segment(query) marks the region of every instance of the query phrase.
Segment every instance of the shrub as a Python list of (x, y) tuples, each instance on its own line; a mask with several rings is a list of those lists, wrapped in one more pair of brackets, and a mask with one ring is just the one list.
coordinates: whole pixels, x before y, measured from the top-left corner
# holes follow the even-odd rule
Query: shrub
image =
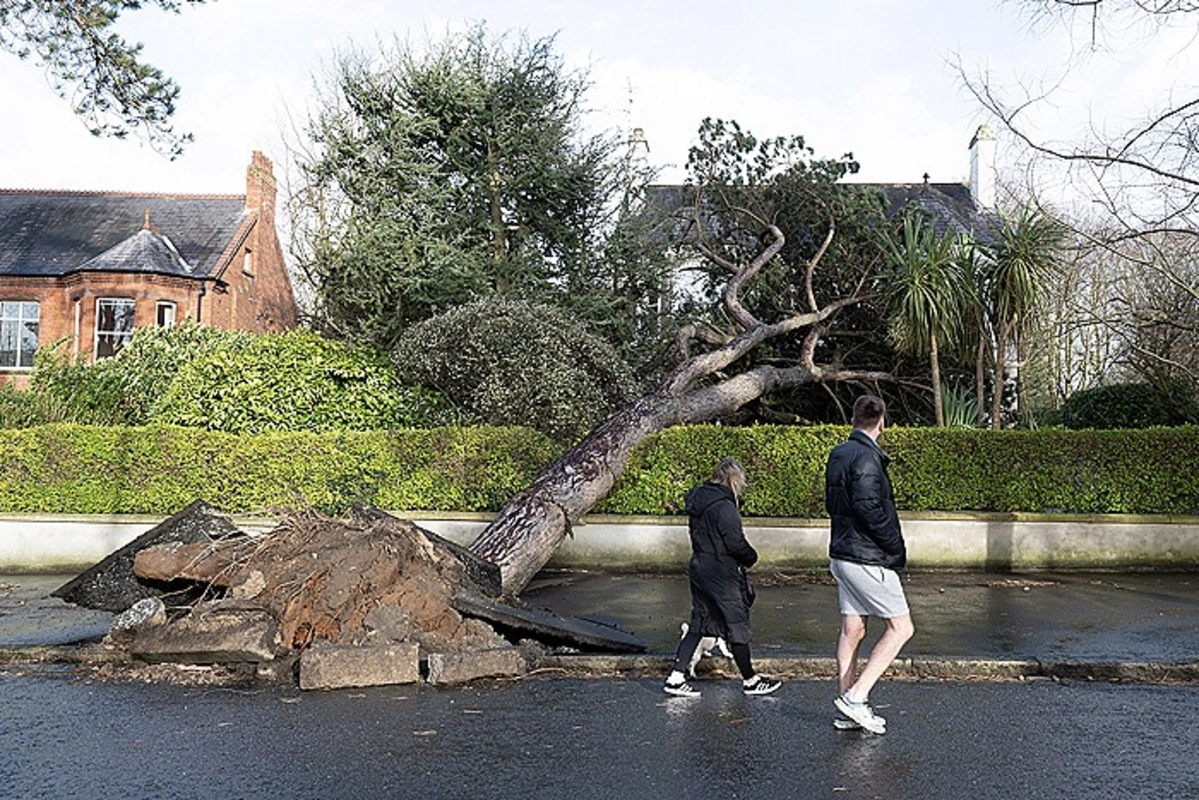
[(192, 362), (220, 349), (234, 351), (250, 347), (255, 335), (247, 332), (227, 330), (201, 325), (189, 320), (170, 328), (149, 327), (137, 329), (131, 340), (110, 359), (99, 361), (97, 367), (115, 370), (124, 399), (125, 424), (140, 425), (149, 422), (158, 415), (158, 408), (180, 370)]
[[(0, 512), (171, 514), (200, 497), (230, 512), (313, 506), (327, 513), (346, 513), (356, 502), (399, 511), (497, 511), (560, 453), (548, 438), (527, 428), (441, 428), (395, 431), (277, 432), (243, 435), (168, 426), (126, 427), (60, 424), (0, 432)], [(1059, 513), (1199, 514), (1199, 473), (1194, 468), (1194, 454), (1199, 451), (1199, 426), (1121, 431), (1004, 431), (889, 427), (881, 442), (893, 458), (891, 471), (900, 510)], [(719, 458), (736, 457), (747, 467), (749, 482), (743, 509), (748, 516), (823, 518), (823, 471), (829, 450), (849, 433), (843, 426), (729, 428), (709, 425), (668, 429), (639, 445), (610, 495), (595, 511), (622, 514), (681, 514), (684, 492), (707, 477)]]
[[(1199, 427), (1190, 426), (1141, 430), (1103, 431), (1002, 431), (935, 428), (888, 428), (881, 442), (892, 458), (891, 472), (899, 508), (910, 511), (960, 511), (1068, 513), (1199, 514), (1199, 472), (1194, 467), (1195, 453), (1199, 452)], [(722, 457), (738, 458), (745, 466), (750, 480), (743, 507), (749, 515), (815, 518), (824, 517), (823, 472), (829, 450), (848, 435), (848, 426), (726, 428), (715, 425), (671, 428), (647, 440), (635, 451), (628, 468), (599, 510), (623, 514), (681, 513), (683, 495), (690, 487), (707, 478), (713, 465)]]
[(1183, 424), (1184, 420), (1171, 406), (1169, 399), (1151, 385), (1143, 383), (1126, 383), (1099, 387), (1074, 392), (1063, 405), (1060, 416), (1061, 424), (1070, 429), (1132, 429)]
[(530, 482), (556, 452), (546, 438), (528, 429), (446, 428), (384, 432), (271, 433), (244, 435), (169, 426), (126, 427), (63, 424), (0, 432), (0, 512), (170, 514), (201, 498), (230, 513), (312, 507), (331, 514), (346, 514), (356, 502), (394, 510), (495, 511)]
[(394, 355), (402, 373), (413, 381), (439, 389), (473, 419), (492, 425), (527, 425), (562, 443), (572, 442), (631, 400), (638, 388), (630, 370), (610, 345), (561, 311), (524, 302), (489, 299), (468, 304), (411, 327), (403, 336)]
[(373, 350), (328, 340), (312, 332), (298, 330), (283, 334), (269, 334), (228, 342), (185, 361), (151, 416), (154, 422), (204, 428), (235, 433), (257, 433), (271, 431), (381, 430), (408, 427), (427, 427), (453, 421), (453, 412), (437, 393), (419, 386), (404, 386), (391, 362)]
[(78, 412), (60, 397), (45, 391), (20, 391), (6, 384), (0, 386), (0, 428), (25, 428), (58, 422), (77, 421)]
[(71, 364), (68, 355), (64, 352), (65, 342), (57, 342), (45, 348), (40, 348), (35, 357), (35, 365), (30, 378), (30, 391), (44, 396), (31, 402), (31, 408), (39, 409), (48, 415), (42, 422), (71, 421), (86, 424), (126, 424), (126, 411), (118, 372), (104, 361), (95, 366), (84, 364)]

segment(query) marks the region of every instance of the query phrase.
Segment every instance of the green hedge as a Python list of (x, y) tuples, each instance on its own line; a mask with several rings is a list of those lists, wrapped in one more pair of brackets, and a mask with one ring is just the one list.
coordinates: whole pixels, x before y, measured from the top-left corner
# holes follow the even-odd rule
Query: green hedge
[[(558, 455), (548, 438), (529, 429), (489, 427), (367, 432), (232, 434), (171, 426), (117, 427), (58, 424), (0, 432), (0, 512), (171, 514), (199, 497), (231, 513), (311, 505), (328, 513), (343, 514), (356, 502), (396, 511), (496, 511)], [(893, 458), (891, 472), (901, 510), (1199, 515), (1199, 426), (1117, 431), (991, 431), (892, 427), (882, 441)], [(744, 512), (754, 517), (823, 517), (823, 468), (829, 450), (848, 435), (847, 427), (747, 427), (696, 426), (670, 429), (647, 440), (634, 453), (624, 476), (596, 511), (620, 514), (679, 514), (686, 489), (705, 479), (718, 459), (731, 456), (744, 462), (750, 477)]]
[[(891, 427), (881, 441), (893, 459), (890, 471), (900, 509), (915, 511), (969, 511), (1065, 513), (1199, 514), (1199, 426), (1113, 431), (1003, 431)], [(823, 468), (829, 449), (850, 433), (846, 426), (732, 428), (700, 426), (669, 429), (643, 444), (601, 510), (618, 514), (679, 513), (686, 488), (706, 478), (712, 466), (723, 456), (738, 458), (747, 468), (749, 483), (743, 509), (748, 516), (823, 517)]]
[(0, 431), (0, 512), (170, 514), (199, 497), (230, 513), (313, 506), (328, 513), (346, 513), (356, 502), (394, 510), (497, 510), (557, 454), (546, 437), (524, 428), (442, 428), (389, 432), (283, 433), (240, 435), (171, 426), (117, 427), (59, 424), (27, 429)]

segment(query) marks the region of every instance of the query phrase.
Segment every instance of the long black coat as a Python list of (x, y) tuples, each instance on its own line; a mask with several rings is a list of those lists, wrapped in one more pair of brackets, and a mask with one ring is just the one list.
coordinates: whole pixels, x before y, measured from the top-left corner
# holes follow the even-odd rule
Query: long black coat
[(906, 565), (906, 547), (895, 506), (892, 484), (887, 473), (889, 458), (871, 437), (856, 428), (847, 440), (833, 448), (827, 461), (825, 492), (826, 509), (831, 517), (830, 558), (901, 570)]
[(689, 518), (689, 529), (692, 551), (689, 572), (692, 599), (691, 630), (699, 630), (704, 636), (722, 636), (730, 643), (750, 643), (749, 606), (744, 589), (747, 581), (743, 570), (757, 562), (758, 554), (745, 538), (735, 497), (729, 488), (720, 484), (707, 483), (696, 487), (688, 493), (685, 505)]

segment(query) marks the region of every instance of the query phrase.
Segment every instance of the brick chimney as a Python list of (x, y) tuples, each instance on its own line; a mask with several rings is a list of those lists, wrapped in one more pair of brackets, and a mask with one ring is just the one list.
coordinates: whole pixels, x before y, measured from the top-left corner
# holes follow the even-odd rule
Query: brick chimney
[(969, 145), (970, 157), (970, 191), (977, 209), (994, 209), (996, 205), (996, 173), (995, 162), (996, 140), (989, 127), (985, 124), (979, 126)]
[(273, 227), (277, 187), (273, 172), (273, 163), (260, 151), (254, 150), (247, 170), (246, 187), (246, 205), (249, 210), (258, 210), (262, 223)]

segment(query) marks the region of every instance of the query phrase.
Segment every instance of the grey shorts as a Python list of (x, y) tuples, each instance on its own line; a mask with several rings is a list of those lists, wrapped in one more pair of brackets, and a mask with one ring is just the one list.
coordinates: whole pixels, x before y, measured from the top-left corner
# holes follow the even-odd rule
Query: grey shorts
[(884, 567), (865, 565), (833, 558), (830, 562), (830, 570), (837, 583), (841, 615), (873, 616), (883, 618), (893, 618), (908, 615), (910, 611), (898, 572)]

